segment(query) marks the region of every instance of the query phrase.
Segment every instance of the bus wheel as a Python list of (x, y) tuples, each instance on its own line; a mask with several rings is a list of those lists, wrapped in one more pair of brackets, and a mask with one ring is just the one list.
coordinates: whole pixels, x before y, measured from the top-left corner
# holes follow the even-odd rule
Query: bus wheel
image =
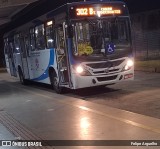
[(54, 76), (53, 79), (53, 87), (56, 92), (56, 93), (61, 94), (63, 93), (64, 89), (64, 88), (59, 86), (59, 81), (57, 76)]
[(20, 83), (24, 85), (26, 84), (26, 80), (25, 80), (21, 69), (18, 70), (19, 75)]

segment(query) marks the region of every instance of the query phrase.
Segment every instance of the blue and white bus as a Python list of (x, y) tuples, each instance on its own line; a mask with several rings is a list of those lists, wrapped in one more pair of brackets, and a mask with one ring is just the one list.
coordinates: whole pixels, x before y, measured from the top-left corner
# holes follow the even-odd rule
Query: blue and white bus
[(128, 10), (124, 2), (116, 1), (96, 1), (78, 2), (68, 3), (33, 20), (12, 30), (4, 35), (4, 47), (7, 70), (13, 76), (18, 77), (23, 85), (28, 80), (50, 84), (51, 84), (57, 93), (62, 93), (64, 88), (77, 89), (98, 86), (104, 86), (127, 80), (134, 80), (134, 62), (132, 50), (130, 17), (129, 19)]

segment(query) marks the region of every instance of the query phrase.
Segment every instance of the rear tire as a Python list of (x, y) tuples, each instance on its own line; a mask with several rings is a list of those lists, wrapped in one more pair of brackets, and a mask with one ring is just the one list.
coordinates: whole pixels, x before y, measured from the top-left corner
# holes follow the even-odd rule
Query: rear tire
[(20, 83), (23, 85), (26, 85), (27, 83), (27, 82), (24, 78), (24, 77), (23, 73), (21, 69), (18, 70)]

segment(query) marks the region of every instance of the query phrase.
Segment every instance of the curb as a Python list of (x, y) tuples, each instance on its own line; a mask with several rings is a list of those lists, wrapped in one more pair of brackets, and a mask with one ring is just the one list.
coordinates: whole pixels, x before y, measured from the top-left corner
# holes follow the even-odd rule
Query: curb
[(0, 73), (3, 73), (8, 71), (4, 68), (0, 68)]
[(148, 72), (160, 73), (160, 68), (148, 67), (139, 67), (134, 69), (137, 71), (141, 71)]

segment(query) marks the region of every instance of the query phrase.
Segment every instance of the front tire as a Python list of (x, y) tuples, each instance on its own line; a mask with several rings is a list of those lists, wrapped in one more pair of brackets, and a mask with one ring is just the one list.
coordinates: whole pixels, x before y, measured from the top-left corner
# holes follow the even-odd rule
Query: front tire
[(52, 74), (52, 82), (51, 80), (52, 84), (51, 82), (53, 89), (54, 89), (56, 93), (61, 94), (64, 92), (64, 88), (59, 86), (59, 80), (57, 76)]

